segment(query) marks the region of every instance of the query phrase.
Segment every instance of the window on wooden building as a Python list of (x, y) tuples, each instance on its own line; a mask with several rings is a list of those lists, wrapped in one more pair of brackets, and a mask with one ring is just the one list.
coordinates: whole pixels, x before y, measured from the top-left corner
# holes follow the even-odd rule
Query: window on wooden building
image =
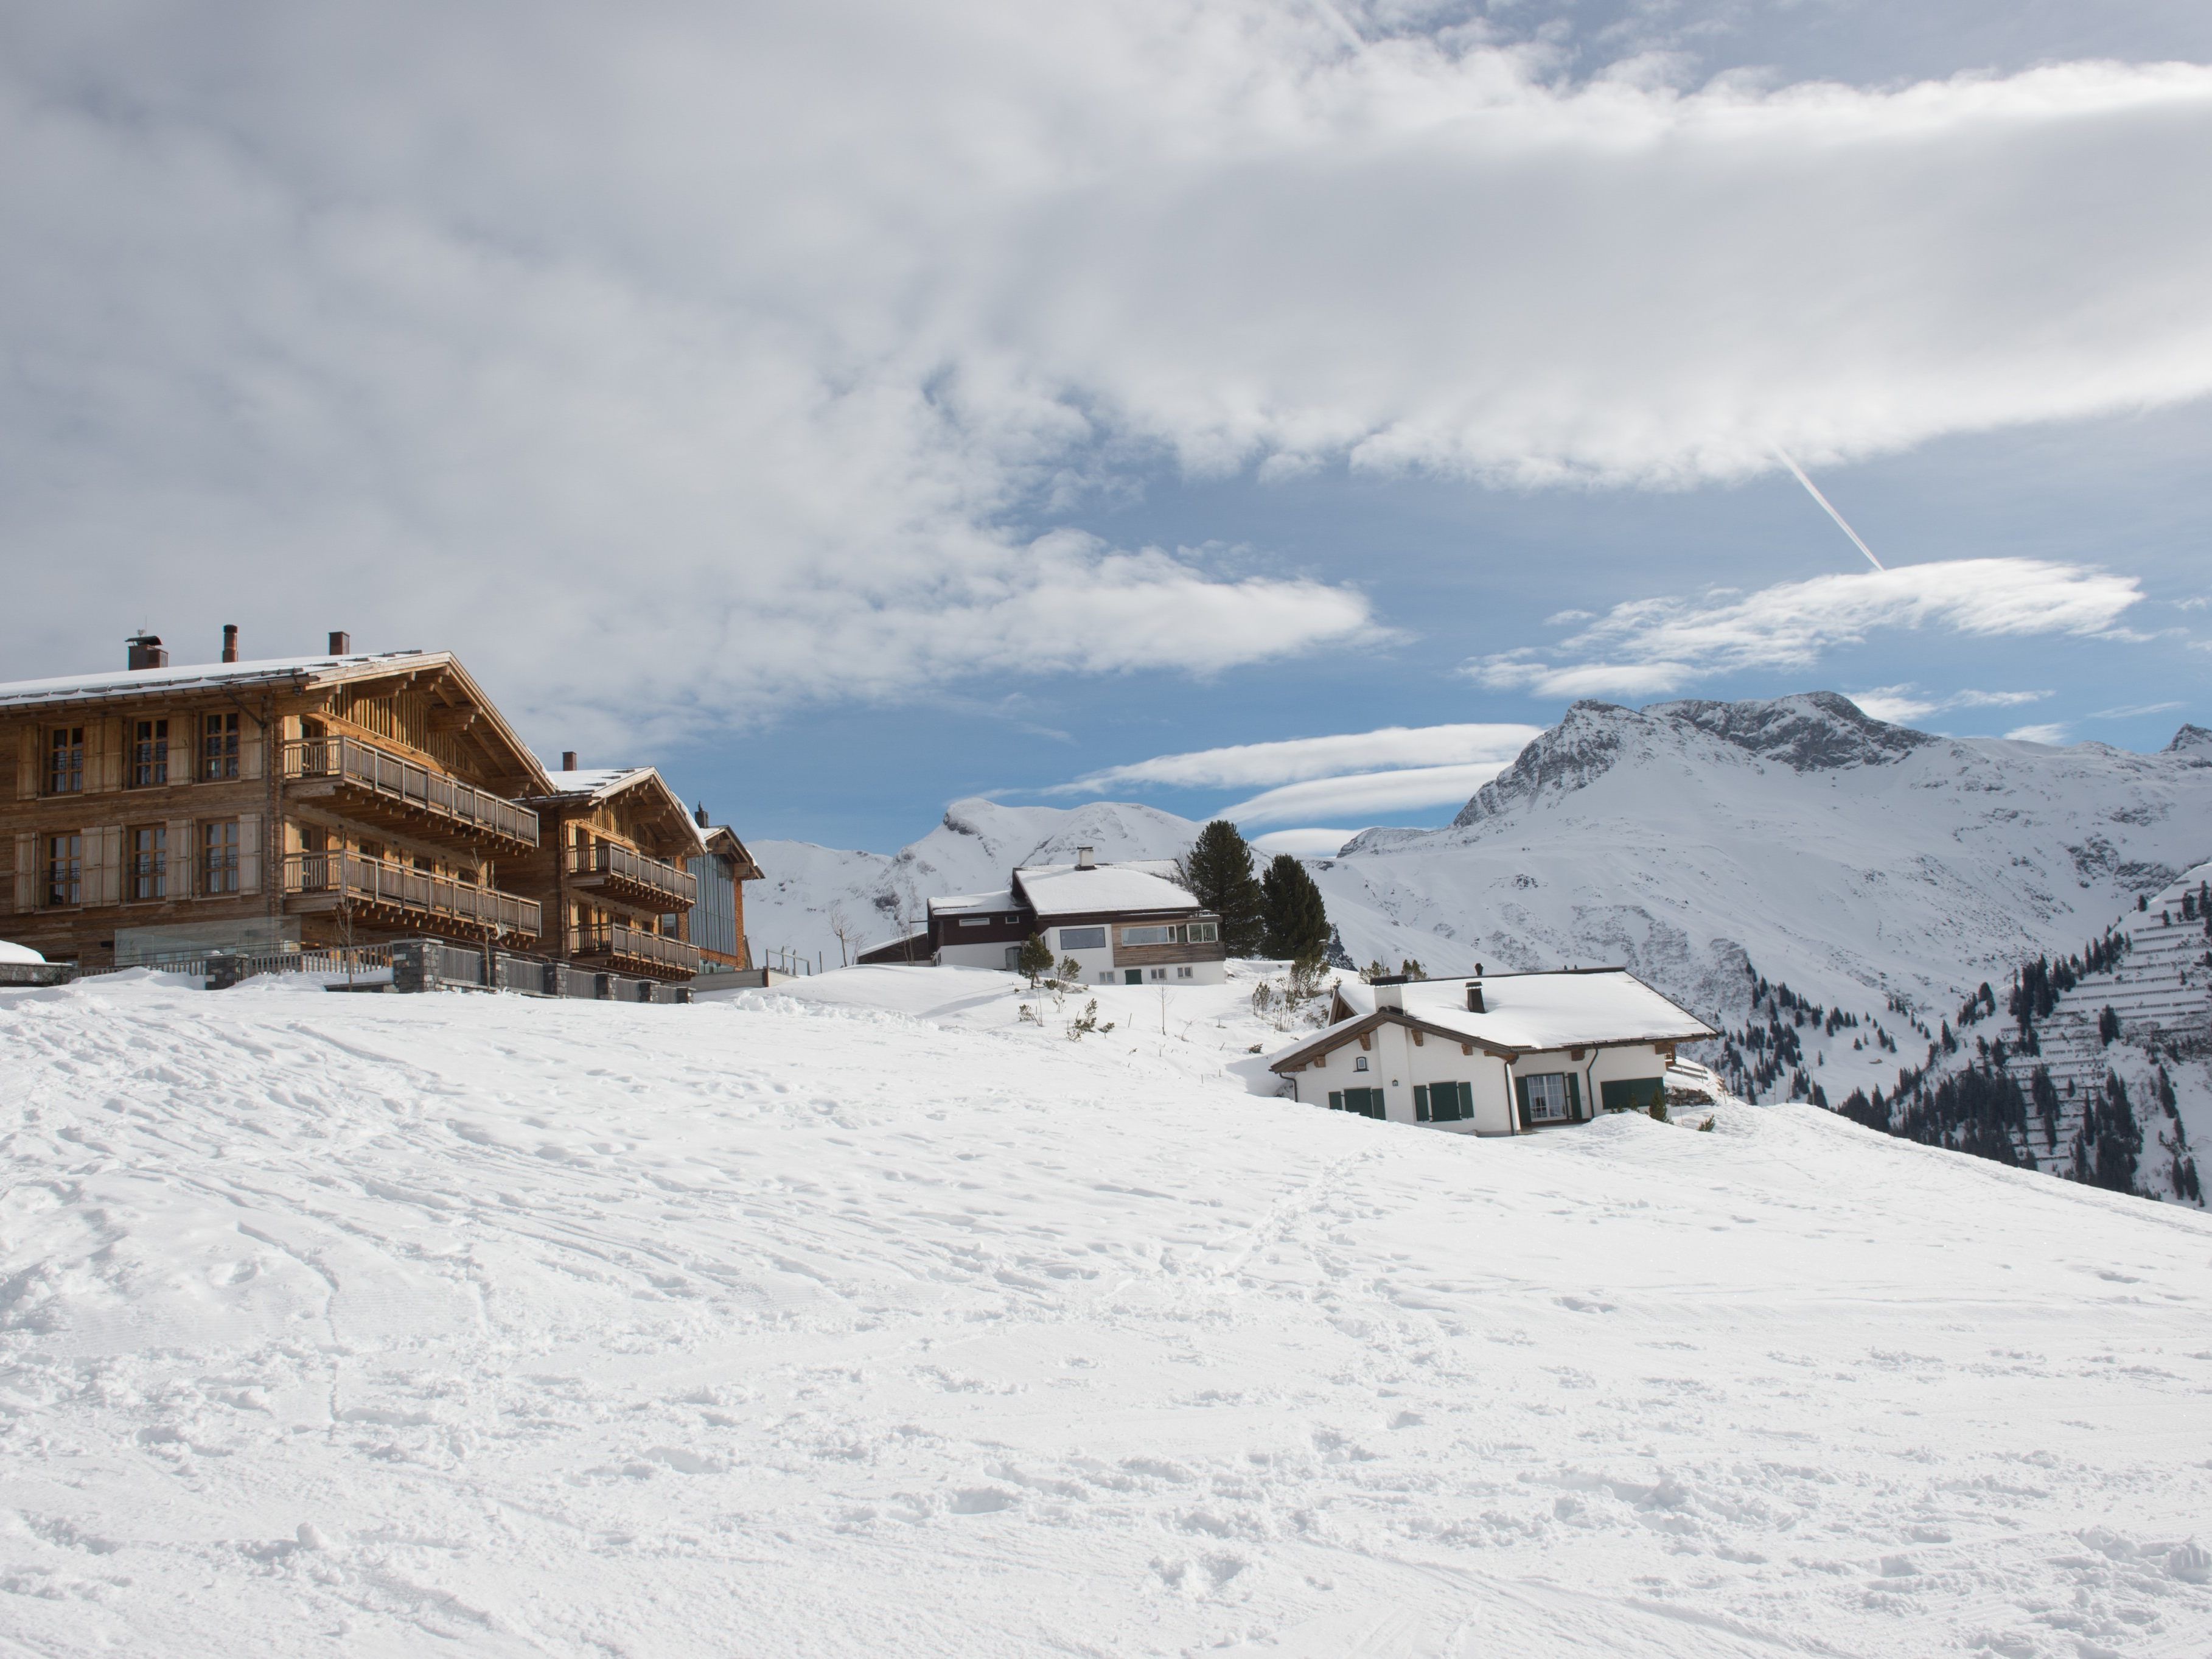
[(74, 906), (82, 902), (83, 855), (82, 834), (71, 833), (46, 836), (46, 854), (44, 902), (49, 906)]
[(199, 775), (203, 781), (221, 781), (240, 777), (240, 715), (235, 712), (209, 714), (203, 716)]
[(147, 787), (165, 785), (168, 781), (168, 721), (165, 719), (140, 719), (131, 722), (132, 736), (127, 787)]
[(52, 728), (48, 733), (45, 793), (50, 795), (81, 793), (84, 790), (85, 761), (85, 728), (80, 726)]
[(240, 825), (235, 819), (207, 822), (201, 826), (200, 881), (202, 892), (210, 895), (237, 893), (240, 886)]
[(166, 827), (161, 825), (133, 826), (127, 832), (126, 890), (131, 899), (138, 902), (159, 900), (167, 897)]

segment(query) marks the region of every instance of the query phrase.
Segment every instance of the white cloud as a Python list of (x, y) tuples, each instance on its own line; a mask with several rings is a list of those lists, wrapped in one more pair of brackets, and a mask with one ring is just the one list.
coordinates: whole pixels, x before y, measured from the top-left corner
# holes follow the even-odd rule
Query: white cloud
[(2177, 700), (2147, 704), (2114, 708), (2094, 711), (2089, 718), (2114, 720), (2142, 717), (2179, 710), (2187, 705)]
[(2057, 746), (2066, 742), (2069, 727), (2063, 723), (2030, 724), (2012, 729), (2004, 733), (2006, 739)]
[(1242, 824), (1281, 823), (1318, 817), (1364, 817), (1373, 820), (1411, 811), (1463, 804), (1484, 784), (1494, 778), (1510, 761), (1496, 761), (1322, 778), (1282, 786), (1221, 809), (1218, 815)]
[[(2212, 133), (2212, 68), (2088, 63), (1870, 90), (1725, 78), (1690, 92), (1645, 74), (1554, 82), (1545, 56), (1355, 14), (1251, 0), (1077, 0), (1046, 8), (829, 0), (798, 9), (391, 4), (178, 13), (92, 5), (16, 8), (0, 26), (0, 538), (21, 549), (0, 646), (27, 672), (78, 665), (53, 641), (114, 631), (116, 592), (190, 653), (227, 620), (270, 651), (307, 602), (367, 644), (454, 644), (526, 718), (585, 737), (647, 716), (708, 724), (807, 698), (885, 694), (978, 672), (1212, 671), (1370, 629), (1358, 593), (1245, 566), (1067, 538), (1036, 544), (1004, 528), (1024, 501), (1113, 489), (1120, 458), (1169, 452), (1192, 468), (1421, 467), (1492, 478), (1673, 483), (1760, 471), (1779, 441), (1809, 466), (1955, 432), (2156, 404), (2212, 389), (2212, 217), (2189, 209)], [(1724, 639), (1662, 615), (1681, 648), (1587, 652), (1554, 674), (1656, 679), (1787, 631), (1747, 617)]]
[(1367, 770), (1482, 762), (1506, 764), (1542, 729), (1525, 724), (1468, 723), (1413, 728), (1392, 727), (1369, 732), (1237, 745), (1165, 756), (1107, 769), (1042, 792), (1048, 794), (1094, 793), (1139, 784), (1185, 787), (1244, 787), (1297, 781), (1340, 773), (1355, 767)]
[[(1538, 662), (1528, 648), (1480, 659), (1464, 671), (1485, 685), (1558, 696), (1666, 692), (1698, 680), (1749, 670), (1808, 667), (1834, 647), (1859, 643), (1875, 630), (1938, 629), (1973, 636), (2105, 634), (2142, 597), (2136, 579), (2081, 566), (2019, 557), (1942, 562), (1823, 576), (1753, 591), (1712, 590), (1701, 596), (1669, 596), (1622, 603), (1549, 654), (1584, 659), (1561, 664)], [(2022, 694), (1991, 693), (1992, 707)]]
[(1871, 718), (1893, 723), (1909, 723), (1951, 708), (2018, 707), (2046, 699), (2051, 694), (2048, 690), (2017, 691), (1990, 691), (1970, 689), (1946, 694), (1926, 694), (1910, 684), (1878, 688), (1850, 694), (1853, 702)]
[(1285, 852), (1299, 857), (1327, 857), (1334, 855), (1345, 844), (1363, 831), (1356, 829), (1294, 828), (1268, 832), (1252, 837), (1249, 844), (1260, 854), (1269, 858)]

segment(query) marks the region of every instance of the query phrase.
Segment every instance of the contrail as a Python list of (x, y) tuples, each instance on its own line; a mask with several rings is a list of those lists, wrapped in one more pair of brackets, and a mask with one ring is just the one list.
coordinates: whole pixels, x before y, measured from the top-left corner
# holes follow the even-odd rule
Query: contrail
[(1806, 489), (1850, 538), (1877, 571), (1885, 571), (1885, 568), (1863, 541), (1791, 457), (1778, 445), (1773, 447), (1774, 452)]

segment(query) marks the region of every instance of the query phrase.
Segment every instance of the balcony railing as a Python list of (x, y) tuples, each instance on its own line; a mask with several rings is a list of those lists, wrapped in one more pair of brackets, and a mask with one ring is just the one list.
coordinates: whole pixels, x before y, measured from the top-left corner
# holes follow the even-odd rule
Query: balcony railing
[(692, 872), (674, 864), (653, 859), (619, 845), (602, 842), (591, 845), (570, 846), (568, 854), (568, 870), (580, 885), (597, 887), (650, 904), (665, 902), (669, 908), (689, 908), (697, 902), (698, 879)]
[(331, 908), (343, 902), (395, 913), (395, 920), (408, 924), (424, 920), (490, 938), (538, 938), (541, 930), (541, 908), (536, 901), (353, 853), (310, 853), (289, 854), (284, 859), (284, 890), (289, 895), (327, 899)]
[(700, 956), (697, 948), (687, 941), (617, 923), (605, 923), (584, 927), (580, 933), (578, 957), (605, 957), (663, 974), (689, 975), (699, 971)]
[(304, 781), (327, 781), (349, 793), (382, 803), (401, 817), (439, 821), (474, 838), (496, 838), (535, 848), (540, 842), (538, 814), (497, 795), (447, 776), (373, 744), (348, 736), (298, 739), (281, 745), (283, 776)]

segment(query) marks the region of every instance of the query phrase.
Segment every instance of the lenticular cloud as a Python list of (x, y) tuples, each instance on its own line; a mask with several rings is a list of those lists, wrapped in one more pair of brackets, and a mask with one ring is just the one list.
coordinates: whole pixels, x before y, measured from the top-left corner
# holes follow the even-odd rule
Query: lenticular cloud
[(1745, 593), (1719, 590), (1700, 596), (1669, 596), (1622, 603), (1547, 654), (1525, 650), (1483, 658), (1469, 668), (1474, 678), (1493, 688), (1529, 688), (1547, 696), (1664, 693), (1698, 679), (1742, 671), (1811, 666), (1830, 648), (1861, 642), (1874, 631), (1888, 629), (1942, 629), (1969, 635), (2096, 635), (2112, 630), (2142, 596), (2136, 579), (2083, 566), (2021, 557), (1942, 562), (1824, 576)]

